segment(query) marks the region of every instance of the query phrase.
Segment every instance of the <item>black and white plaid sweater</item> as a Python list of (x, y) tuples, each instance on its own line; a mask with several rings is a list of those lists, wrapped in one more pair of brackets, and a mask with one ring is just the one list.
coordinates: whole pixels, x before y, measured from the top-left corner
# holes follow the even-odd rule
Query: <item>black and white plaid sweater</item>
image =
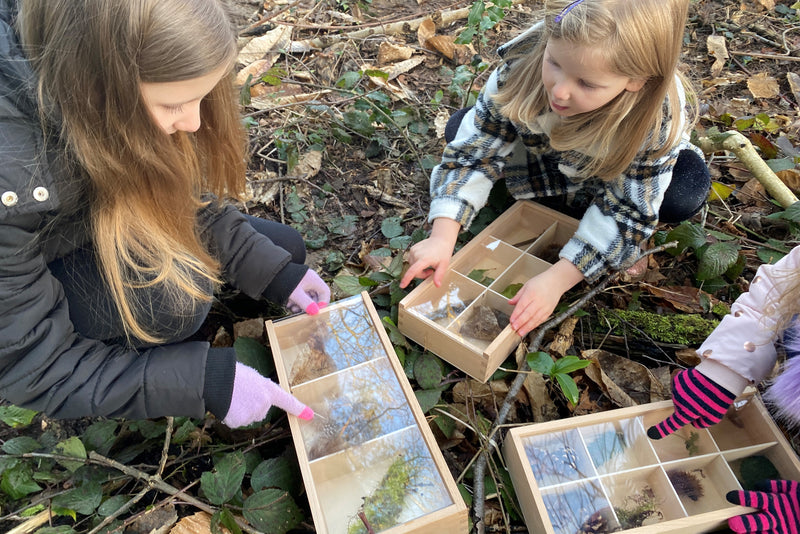
[[(627, 169), (615, 179), (607, 181), (581, 175), (579, 167), (580, 154), (572, 151), (558, 152), (550, 147), (548, 134), (558, 117), (550, 111), (537, 118), (538, 128), (530, 129), (501, 115), (492, 97), (507, 78), (514, 65), (504, 64), (492, 73), (472, 109), (465, 115), (455, 138), (444, 150), (442, 161), (432, 172), (430, 183), (431, 201), (429, 221), (442, 217), (456, 220), (466, 230), (484, 204), (494, 183), (504, 177), (509, 191), (516, 199), (532, 199), (567, 194), (592, 199), (575, 234), (558, 254), (574, 264), (589, 282), (596, 280), (608, 268), (619, 269), (639, 255), (639, 245), (652, 235), (658, 222), (658, 213), (679, 152), (685, 149), (699, 150), (691, 144), (686, 136), (666, 154), (656, 159), (652, 150), (642, 150)], [(538, 36), (538, 26), (534, 27), (499, 49), (501, 56), (532, 46)], [(665, 138), (673, 120), (667, 112), (659, 136)], [(685, 115), (677, 119), (685, 124)]]

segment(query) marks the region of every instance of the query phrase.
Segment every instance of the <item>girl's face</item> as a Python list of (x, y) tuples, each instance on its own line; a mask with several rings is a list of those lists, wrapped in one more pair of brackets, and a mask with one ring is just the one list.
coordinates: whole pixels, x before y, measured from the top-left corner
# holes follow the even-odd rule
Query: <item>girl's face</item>
[(178, 131), (191, 132), (197, 131), (201, 125), (200, 110), (200, 103), (229, 71), (227, 65), (197, 78), (174, 82), (140, 83), (141, 94), (146, 107), (155, 121), (166, 134), (170, 135)]
[(597, 48), (576, 45), (564, 40), (551, 38), (546, 45), (542, 67), (542, 80), (548, 96), (551, 109), (560, 116), (567, 117), (596, 110), (608, 103), (624, 91), (635, 92), (642, 88), (646, 80), (636, 80), (611, 72), (608, 68), (606, 60)]

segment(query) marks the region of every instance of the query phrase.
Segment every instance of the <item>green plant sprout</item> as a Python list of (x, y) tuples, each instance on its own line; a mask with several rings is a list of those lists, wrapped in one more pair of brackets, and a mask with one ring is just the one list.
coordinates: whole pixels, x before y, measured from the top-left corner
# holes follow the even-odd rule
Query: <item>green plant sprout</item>
[(590, 365), (591, 361), (587, 360), (583, 360), (576, 356), (569, 355), (555, 360), (547, 353), (539, 351), (539, 352), (528, 353), (526, 357), (528, 365), (532, 370), (540, 373), (545, 376), (555, 380), (558, 384), (563, 394), (572, 405), (576, 405), (579, 399), (579, 392), (574, 379), (568, 374), (584, 368)]

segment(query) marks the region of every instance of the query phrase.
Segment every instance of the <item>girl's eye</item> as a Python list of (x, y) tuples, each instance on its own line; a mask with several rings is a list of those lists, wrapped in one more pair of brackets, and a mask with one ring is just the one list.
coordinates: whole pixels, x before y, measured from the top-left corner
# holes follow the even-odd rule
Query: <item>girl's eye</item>
[(597, 86), (583, 80), (580, 80), (580, 84), (585, 88), (590, 90), (598, 88), (597, 87)]
[(181, 113), (183, 109), (182, 106), (183, 105), (168, 106), (165, 106), (165, 108), (168, 112), (172, 114), (176, 114)]

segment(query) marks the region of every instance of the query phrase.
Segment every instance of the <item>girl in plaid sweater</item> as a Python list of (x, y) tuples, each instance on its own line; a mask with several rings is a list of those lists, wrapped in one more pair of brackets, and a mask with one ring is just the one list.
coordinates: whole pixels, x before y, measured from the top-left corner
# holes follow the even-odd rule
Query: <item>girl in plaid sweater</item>
[(550, 0), (545, 3), (544, 18), (498, 51), (504, 63), (490, 76), (477, 101), (451, 130), (456, 129), (431, 177), (430, 237), (413, 246), (408, 257), (410, 266), (400, 283), (403, 288), (415, 278), (431, 277), (440, 286), (461, 229), (467, 229), (486, 200), (494, 183), (503, 178), (510, 193), (518, 199), (564, 196), (585, 210), (578, 230), (559, 253), (560, 259), (543, 273), (530, 279), (510, 302), (515, 307), (509, 321), (521, 337), (543, 322), (552, 312), (564, 293), (582, 280), (595, 281), (605, 270), (629, 267), (639, 255), (640, 245), (653, 234), (658, 221), (675, 222), (691, 217), (703, 205), (709, 185), (708, 172), (700, 152), (689, 143), (685, 135), (689, 122), (685, 112), (686, 98), (678, 67), (689, 0)]

